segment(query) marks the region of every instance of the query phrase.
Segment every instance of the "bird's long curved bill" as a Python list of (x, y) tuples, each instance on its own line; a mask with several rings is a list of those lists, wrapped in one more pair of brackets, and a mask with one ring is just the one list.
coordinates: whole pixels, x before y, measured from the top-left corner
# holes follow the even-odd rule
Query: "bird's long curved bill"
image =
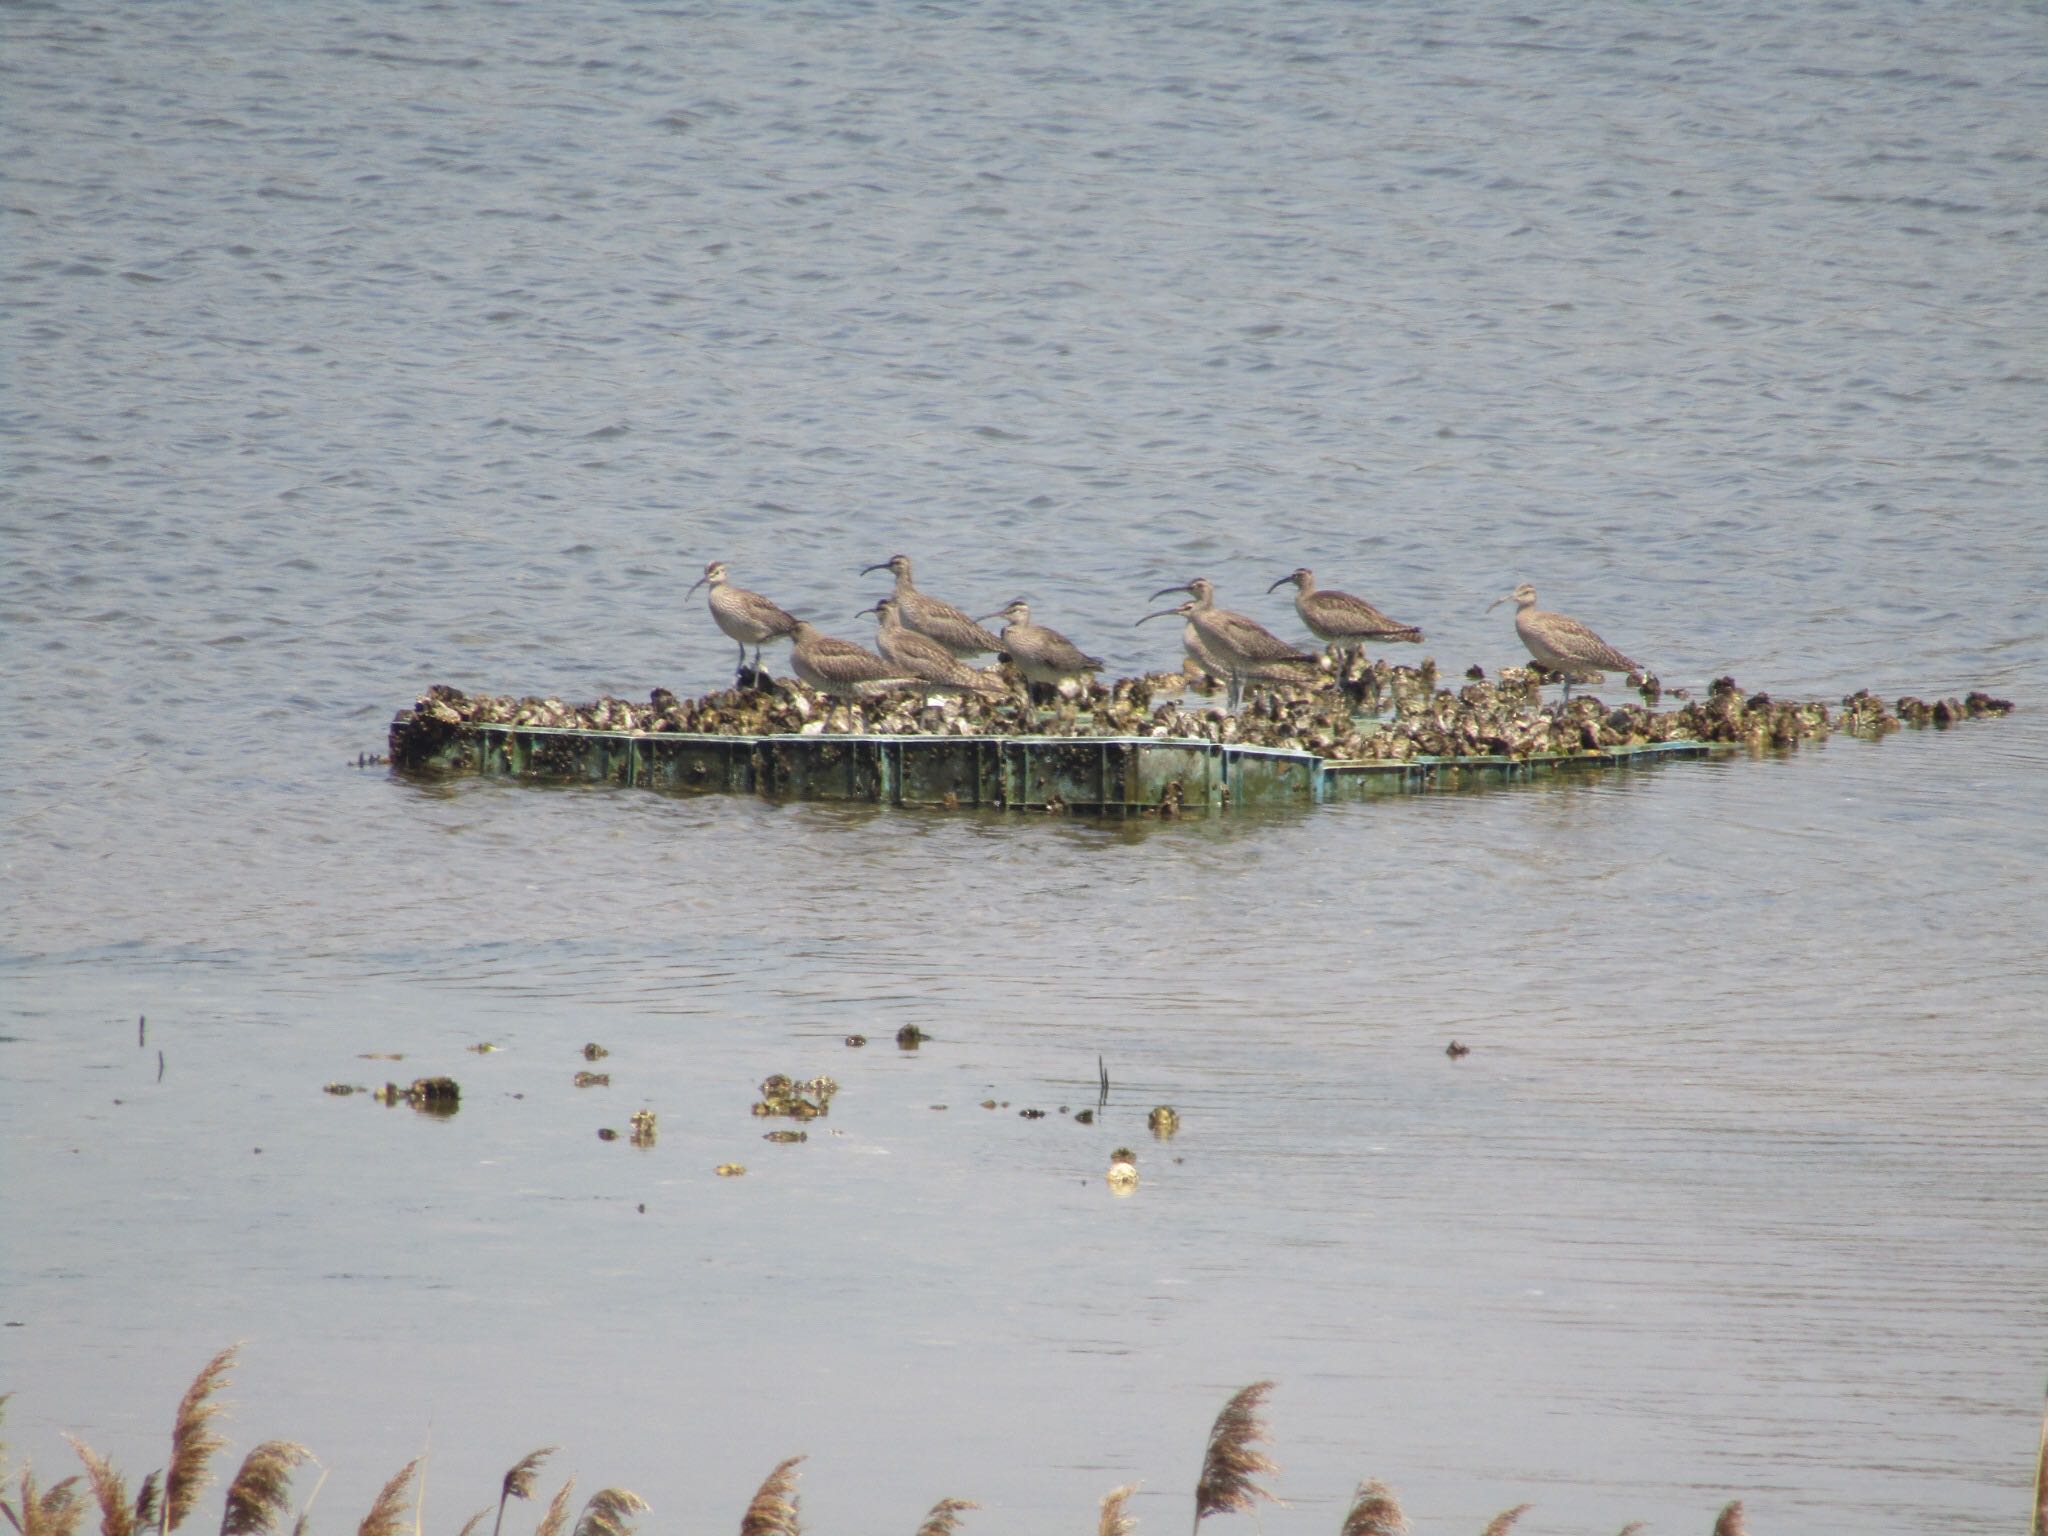
[(1150, 594), (1148, 601), (1173, 592), (1191, 592), (1191, 586), (1184, 584), (1167, 587)]
[(686, 599), (706, 583), (709, 577), (700, 577), (686, 593)]
[(1170, 616), (1182, 616), (1179, 607), (1171, 610), (1164, 610), (1148, 614), (1134, 622), (1134, 626), (1155, 618)]
[(1269, 594), (1277, 589), (1281, 586), (1293, 582), (1295, 578), (1291, 575), (1280, 578), (1270, 585), (1268, 589)]
[(1503, 603), (1513, 600), (1514, 594), (1510, 593), (1497, 598), (1494, 602), (1490, 603), (1487, 612), (1491, 612)]
[(875, 571), (888, 569), (889, 562), (881, 562), (862, 568), (861, 574), (866, 574)]

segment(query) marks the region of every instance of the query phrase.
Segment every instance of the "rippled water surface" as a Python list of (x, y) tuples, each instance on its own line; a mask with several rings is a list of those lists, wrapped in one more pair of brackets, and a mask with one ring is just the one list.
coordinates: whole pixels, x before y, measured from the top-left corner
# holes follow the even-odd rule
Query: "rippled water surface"
[[(1208, 1420), (1231, 1389), (1272, 1377), (1279, 1533), (1333, 1529), (1357, 1478), (1386, 1477), (1428, 1529), (1470, 1529), (1528, 1499), (1527, 1531), (1702, 1530), (1737, 1495), (1757, 1532), (2008, 1532), (2022, 1522), (2039, 1422), (2048, 1248), (2048, 773), (2048, 20), (2036, 6), (1476, 6), (533, 6), (15, 3), (0, 11), (7, 188), (0, 1009), (0, 1376), (13, 1452), (58, 1477), (71, 1429), (140, 1477), (192, 1372), (225, 1341), (246, 1340), (233, 1437), (304, 1439), (333, 1467), (314, 1524), (348, 1529), (387, 1475), (430, 1443), (429, 1521), (452, 1530), (529, 1448), (563, 1444), (551, 1472), (642, 1491), (652, 1532), (729, 1528), (770, 1466), (800, 1450), (816, 1530), (906, 1530), (944, 1493), (980, 1499), (968, 1531), (1086, 1529), (1102, 1492), (1136, 1478), (1146, 1530), (1183, 1522)], [(576, 698), (720, 686), (733, 658), (688, 587), (707, 559), (845, 635), (897, 549), (930, 589), (983, 612), (1016, 594), (1123, 673), (1176, 660), (1145, 594), (1195, 574), (1292, 636), (1273, 578), (1301, 563), (1424, 626), (1445, 670), (1519, 655), (1496, 596), (1523, 578), (1680, 686), (1727, 673), (1779, 695), (2000, 693), (2011, 720), (1513, 790), (1148, 826), (397, 780), (355, 761), (428, 683)], [(753, 1087), (774, 1070), (843, 1084), (804, 1145), (762, 1143)], [(445, 1122), (319, 1089), (439, 1072), (465, 1089)], [(1119, 1142), (1139, 1147), (1142, 1187), (1115, 1201), (1100, 1174)], [(596, 1139), (643, 1105), (660, 1115), (654, 1148)], [(587, 1040), (609, 1046), (610, 1088), (573, 1088)], [(1145, 1135), (1154, 1103), (1183, 1113), (1171, 1144)]]

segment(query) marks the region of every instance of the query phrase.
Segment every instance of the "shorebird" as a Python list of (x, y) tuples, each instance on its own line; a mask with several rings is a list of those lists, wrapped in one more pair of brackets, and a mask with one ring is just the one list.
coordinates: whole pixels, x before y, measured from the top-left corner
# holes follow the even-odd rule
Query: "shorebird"
[(887, 663), (921, 682), (952, 691), (968, 691), (999, 698), (1009, 692), (1000, 680), (990, 674), (967, 666), (938, 641), (903, 627), (898, 599), (887, 596), (862, 613), (878, 616), (878, 649)]
[(716, 625), (739, 644), (739, 665), (744, 669), (748, 644), (755, 646), (754, 671), (760, 670), (760, 647), (768, 641), (792, 636), (798, 621), (766, 597), (728, 584), (728, 567), (725, 561), (712, 561), (705, 566), (703, 575), (686, 594), (686, 599), (700, 587), (710, 585), (709, 609)]
[(1343, 649), (1362, 649), (1367, 641), (1398, 642), (1420, 642), (1424, 638), (1420, 629), (1396, 622), (1368, 601), (1346, 592), (1317, 590), (1313, 571), (1303, 566), (1270, 585), (1269, 592), (1291, 582), (1297, 589), (1293, 604), (1303, 624), (1320, 640)]
[(957, 660), (1002, 650), (1001, 641), (960, 609), (916, 590), (913, 582), (911, 561), (907, 555), (896, 554), (886, 561), (863, 568), (862, 574), (886, 568), (896, 578), (893, 594), (904, 627), (941, 643)]
[(1068, 679), (1085, 679), (1105, 665), (1102, 660), (1083, 653), (1058, 631), (1031, 623), (1029, 605), (1021, 598), (1013, 600), (997, 613), (985, 615), (984, 619), (1000, 617), (1006, 622), (1001, 632), (1002, 648), (1027, 683), (1057, 688)]
[(1490, 612), (1504, 602), (1516, 603), (1515, 629), (1528, 651), (1546, 670), (1562, 674), (1567, 702), (1572, 681), (1587, 674), (1597, 683), (1607, 671), (1643, 672), (1641, 665), (1616, 650), (1582, 622), (1565, 615), (1536, 609), (1537, 595), (1534, 586), (1526, 582), (1488, 606)]
[(791, 665), (798, 679), (819, 693), (840, 696), (871, 695), (896, 688), (913, 686), (917, 680), (902, 668), (850, 641), (825, 636), (807, 622), (797, 621), (792, 632)]
[(1147, 615), (1136, 622), (1175, 613), (1183, 617), (1199, 643), (1202, 652), (1219, 664), (1230, 680), (1229, 706), (1235, 708), (1241, 702), (1245, 682), (1282, 680), (1271, 670), (1277, 667), (1314, 666), (1314, 658), (1286, 644), (1247, 616), (1215, 607), (1213, 586), (1207, 579), (1198, 577), (1183, 585), (1168, 587), (1152, 594), (1153, 599), (1179, 590), (1190, 594), (1189, 600), (1173, 609)]

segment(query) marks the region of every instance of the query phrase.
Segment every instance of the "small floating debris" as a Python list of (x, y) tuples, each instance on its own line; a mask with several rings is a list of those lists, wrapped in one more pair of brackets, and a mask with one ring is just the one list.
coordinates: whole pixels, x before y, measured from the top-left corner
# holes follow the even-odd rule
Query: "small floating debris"
[(1037, 1108), (1024, 1108), (1019, 1111), (1020, 1118), (1029, 1119), (1042, 1119), (1046, 1117), (1047, 1112)]
[(632, 1113), (630, 1139), (634, 1146), (644, 1148), (653, 1146), (657, 1137), (657, 1116), (654, 1112), (643, 1108)]
[(867, 1036), (860, 1034), (849, 1034), (844, 1039), (844, 1044), (850, 1048), (861, 1048), (867, 1044)]
[(419, 1078), (405, 1088), (389, 1081), (372, 1096), (388, 1106), (404, 1101), (419, 1112), (440, 1115), (452, 1115), (459, 1109), (460, 1086), (450, 1077)]
[(913, 1024), (906, 1024), (896, 1032), (895, 1041), (900, 1050), (915, 1051), (927, 1040), (933, 1038)]
[(785, 1116), (799, 1120), (818, 1118), (828, 1114), (832, 1099), (839, 1087), (835, 1079), (822, 1075), (800, 1082), (780, 1073), (765, 1078), (760, 1086), (761, 1099), (751, 1108), (755, 1116)]
[(1470, 1047), (1453, 1038), (1446, 1048), (1445, 1054), (1452, 1060), (1460, 1059), (1470, 1053)]
[(809, 1134), (805, 1131), (777, 1130), (764, 1133), (763, 1140), (778, 1144), (794, 1144), (806, 1142)]
[(335, 1096), (348, 1096), (360, 1092), (368, 1091), (363, 1086), (341, 1082), (331, 1082), (324, 1085), (322, 1091), (327, 1094)]
[(472, 1052), (480, 1055), (492, 1053), (502, 1049), (497, 1044), (487, 1041), (472, 1044), (467, 1049)]
[(608, 1049), (595, 1042), (589, 1042), (582, 1049), (582, 1053), (585, 1059), (593, 1062), (607, 1057), (610, 1053)]
[(1119, 1147), (1113, 1151), (1105, 1177), (1112, 1191), (1118, 1194), (1127, 1194), (1136, 1188), (1139, 1178), (1136, 1163), (1136, 1153), (1127, 1147)]
[(747, 1171), (744, 1165), (736, 1163), (722, 1163), (714, 1169), (716, 1175), (723, 1178), (743, 1176)]
[(1161, 1105), (1152, 1109), (1148, 1116), (1148, 1127), (1156, 1139), (1165, 1140), (1176, 1134), (1180, 1126), (1180, 1115), (1171, 1105)]
[(596, 1134), (601, 1141), (610, 1142), (619, 1139), (617, 1130), (609, 1127), (599, 1128)]
[(611, 1083), (610, 1073), (601, 1073), (586, 1071), (580, 1071), (575, 1074), (573, 1081), (575, 1088), (585, 1088), (603, 1086), (608, 1087)]

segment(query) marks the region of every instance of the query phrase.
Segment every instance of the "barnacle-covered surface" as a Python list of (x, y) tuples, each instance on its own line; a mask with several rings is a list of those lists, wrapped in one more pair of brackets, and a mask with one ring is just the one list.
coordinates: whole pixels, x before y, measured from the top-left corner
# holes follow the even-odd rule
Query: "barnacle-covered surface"
[(1189, 700), (1187, 691), (1210, 680), (1171, 673), (1072, 686), (1051, 705), (1033, 706), (1020, 684), (1004, 697), (947, 696), (909, 690), (856, 701), (826, 697), (791, 679), (768, 688), (735, 688), (687, 700), (658, 687), (644, 704), (610, 697), (575, 706), (554, 698), (473, 695), (439, 684), (394, 718), (390, 732), (390, 759), (400, 767), (468, 767), (461, 741), (473, 726), (493, 725), (632, 734), (1109, 737), (1199, 741), (1305, 751), (1333, 761), (1569, 756), (1679, 741), (1785, 748), (1838, 731), (1875, 737), (1907, 725), (1937, 727), (2010, 712), (2012, 704), (1979, 692), (1931, 702), (1908, 696), (1890, 705), (1865, 690), (1832, 704), (1744, 693), (1731, 677), (1716, 680), (1702, 699), (1659, 710), (1665, 692), (1653, 676), (1638, 680), (1639, 701), (1615, 705), (1583, 693), (1564, 705), (1540, 703), (1541, 671), (1509, 667), (1491, 681), (1475, 666), (1457, 688), (1442, 686), (1433, 660), (1414, 667), (1326, 656), (1312, 682), (1256, 690), (1236, 714)]

